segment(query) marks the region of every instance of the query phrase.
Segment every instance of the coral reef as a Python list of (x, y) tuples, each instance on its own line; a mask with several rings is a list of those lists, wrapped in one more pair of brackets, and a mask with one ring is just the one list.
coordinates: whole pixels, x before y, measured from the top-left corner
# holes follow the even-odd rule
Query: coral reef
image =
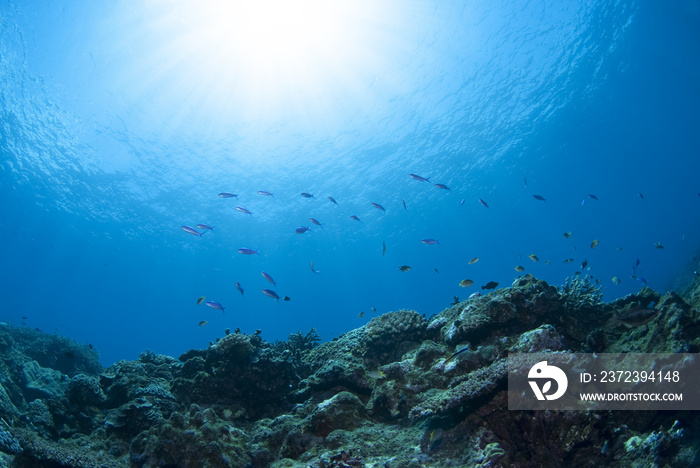
[[(293, 333), (286, 342), (267, 343), (260, 334), (228, 333), (205, 349), (188, 351), (177, 359), (145, 351), (136, 361), (121, 361), (104, 370), (96, 364), (95, 351), (34, 330), (2, 325), (0, 329), (0, 460), (2, 466), (123, 467), (330, 467), (559, 466), (699, 466), (700, 425), (695, 415), (677, 411), (655, 412), (511, 411), (507, 409), (507, 353), (636, 352), (700, 352), (700, 280), (696, 279), (681, 296), (671, 291), (663, 296), (648, 288), (606, 304), (601, 301), (600, 290), (586, 277), (575, 277), (558, 289), (527, 274), (508, 287), (462, 301), (429, 318), (409, 309), (387, 313), (333, 340), (321, 343), (315, 331)], [(654, 309), (650, 320), (627, 329), (615, 320), (641, 307)]]

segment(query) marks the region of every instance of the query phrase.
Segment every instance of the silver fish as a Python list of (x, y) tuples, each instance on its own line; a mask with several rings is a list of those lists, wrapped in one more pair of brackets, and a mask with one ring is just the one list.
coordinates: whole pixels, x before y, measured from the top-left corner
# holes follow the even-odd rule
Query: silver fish
[(304, 192), (303, 191), (300, 195), (304, 198), (315, 198), (313, 194), (308, 193)]
[(372, 206), (380, 210), (385, 211), (384, 207), (381, 205), (377, 203), (371, 203)]
[(256, 254), (260, 255), (259, 252), (259, 250), (254, 250), (246, 248), (241, 248), (237, 250), (239, 251), (238, 252), (245, 255), (251, 255)]
[(335, 199), (332, 197), (328, 196), (327, 198), (334, 204), (337, 206), (339, 206)]
[(217, 195), (221, 198), (228, 198), (235, 197), (237, 198), (238, 196), (239, 195), (228, 192), (222, 192)]
[(206, 224), (196, 224), (196, 227), (200, 229), (211, 230), (213, 231), (213, 227)]
[(244, 295), (244, 290), (240, 284), (239, 282), (235, 282), (235, 285), (237, 289), (241, 294), (242, 295)]
[(276, 283), (272, 277), (267, 273), (263, 271), (262, 274), (262, 275), (265, 279), (271, 283), (276, 287)]
[(238, 211), (252, 216), (252, 213), (248, 210), (245, 208), (240, 206), (236, 206), (236, 210), (238, 210)]
[(257, 192), (258, 194), (266, 196), (270, 196), (274, 198), (274, 194), (268, 191), (261, 190)]
[(300, 227), (299, 227), (294, 231), (298, 234), (302, 234), (308, 231), (310, 231), (309, 227), (306, 227), (302, 226)]
[(220, 303), (213, 301), (206, 301), (205, 304), (210, 307), (215, 309), (220, 310), (221, 310), (223, 313), (225, 308)]
[(415, 180), (420, 181), (428, 181), (429, 183), (429, 178), (425, 178), (415, 174), (408, 174), (408, 176)]
[(197, 231), (191, 227), (183, 225), (181, 228), (184, 231), (190, 234), (202, 237), (203, 234)]
[(313, 263), (313, 261), (311, 261), (310, 264), (310, 268), (312, 272), (316, 274), (320, 273), (320, 271), (316, 270), (315, 269)]
[(440, 242), (438, 240), (429, 238), (425, 238), (427, 239), (422, 239), (421, 242), (426, 245), (431, 245), (438, 244), (439, 246)]
[(276, 292), (273, 291), (268, 289), (263, 289), (261, 290), (263, 294), (278, 301), (279, 301), (279, 297)]
[(435, 187), (445, 190), (451, 190), (444, 184), (439, 183), (435, 184)]

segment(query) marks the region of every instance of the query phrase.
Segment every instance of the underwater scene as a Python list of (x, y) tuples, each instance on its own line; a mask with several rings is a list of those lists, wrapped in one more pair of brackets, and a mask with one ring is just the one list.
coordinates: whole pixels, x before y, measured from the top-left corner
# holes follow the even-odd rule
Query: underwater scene
[(696, 411), (613, 411), (508, 410), (508, 355), (516, 353), (700, 353), (700, 3), (696, 1), (459, 1), (335, 0), (36, 2), (0, 1), (0, 467), (314, 467), (700, 467), (700, 420)]

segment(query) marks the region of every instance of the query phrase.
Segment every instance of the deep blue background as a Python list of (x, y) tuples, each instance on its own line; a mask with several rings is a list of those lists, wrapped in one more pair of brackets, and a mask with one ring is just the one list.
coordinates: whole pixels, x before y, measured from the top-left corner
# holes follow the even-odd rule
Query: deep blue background
[[(108, 6), (82, 2), (36, 6), (2, 2), (0, 20), (0, 259), (0, 320), (36, 327), (96, 345), (104, 363), (133, 358), (146, 349), (175, 356), (193, 347), (204, 347), (228, 327), (250, 332), (260, 328), (268, 341), (314, 326), (325, 340), (365, 323), (377, 314), (408, 307), (430, 316), (448, 306), (455, 295), (464, 298), (491, 280), (507, 286), (517, 277), (516, 266), (559, 286), (588, 259), (588, 274), (600, 279), (607, 300), (634, 292), (643, 285), (631, 278), (633, 264), (640, 258), (640, 273), (654, 289), (665, 292), (698, 250), (700, 198), (700, 7), (697, 2), (602, 2), (588, 3), (499, 1), (480, 7), (443, 3), (383, 2), (385, 17), (368, 25), (350, 68), (315, 72), (332, 76), (281, 106), (236, 107), (240, 95), (209, 95), (220, 89), (189, 74), (161, 46), (173, 38), (137, 34), (165, 4), (156, 2), (143, 12), (127, 1)], [(291, 301), (278, 303), (259, 292), (269, 286), (260, 271), (268, 271)], [(179, 225), (212, 224), (216, 231), (200, 238), (184, 233)], [(300, 236), (293, 231), (312, 216), (325, 224)], [(226, 314), (195, 303), (201, 294), (226, 306)], [(237, 254), (240, 247), (260, 249), (260, 257)], [(241, 200), (217, 198), (222, 190), (237, 193)], [(408, 172), (430, 177), (431, 183), (411, 180)], [(422, 238), (437, 238), (442, 245), (422, 245)], [(476, 282), (470, 289), (457, 286), (466, 277)], [(252, 210), (253, 217), (235, 211), (237, 204)], [(274, 192), (274, 199), (256, 194), (259, 189)], [(449, 185), (449, 193), (434, 187), (432, 182)], [(246, 289), (243, 297), (235, 290), (234, 280)], [(384, 205), (385, 213), (370, 206), (371, 201)], [(301, 198), (300, 192), (314, 193), (315, 199)], [(310, 272), (311, 260), (320, 274)], [(405, 263), (412, 271), (397, 271)]]

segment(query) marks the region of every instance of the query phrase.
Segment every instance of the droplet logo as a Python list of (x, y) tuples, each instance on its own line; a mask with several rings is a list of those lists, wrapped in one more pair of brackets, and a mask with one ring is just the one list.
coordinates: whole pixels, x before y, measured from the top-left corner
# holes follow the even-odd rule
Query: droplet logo
[[(547, 361), (540, 361), (531, 368), (528, 374), (528, 381), (534, 393), (538, 400), (555, 400), (563, 396), (568, 386), (568, 380), (565, 373), (559, 368), (551, 365), (547, 365)], [(556, 382), (557, 386), (555, 393), (549, 394), (552, 389), (552, 381)], [(542, 385), (540, 388), (540, 381)]]

